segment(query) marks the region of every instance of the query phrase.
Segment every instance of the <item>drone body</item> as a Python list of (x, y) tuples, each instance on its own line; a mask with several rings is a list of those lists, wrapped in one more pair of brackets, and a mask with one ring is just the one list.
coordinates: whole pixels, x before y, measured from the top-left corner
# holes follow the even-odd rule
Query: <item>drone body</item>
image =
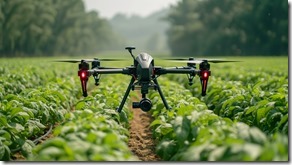
[[(95, 81), (95, 85), (99, 85), (100, 75), (105, 74), (122, 74), (131, 76), (131, 79), (127, 89), (121, 103), (117, 109), (118, 112), (121, 112), (124, 105), (129, 94), (131, 90), (140, 89), (141, 91), (142, 98), (140, 102), (133, 102), (133, 108), (140, 108), (146, 112), (150, 110), (152, 106), (151, 100), (147, 99), (146, 96), (151, 88), (158, 91), (166, 109), (171, 109), (166, 100), (158, 83), (158, 77), (165, 74), (188, 74), (189, 85), (193, 85), (193, 79), (197, 74), (201, 80), (202, 90), (202, 96), (206, 95), (208, 79), (211, 74), (209, 62), (217, 63), (222, 62), (232, 62), (234, 61), (211, 60), (194, 60), (194, 58), (190, 58), (186, 61), (188, 66), (182, 67), (178, 67), (164, 68), (159, 66), (155, 66), (153, 57), (146, 53), (140, 53), (136, 58), (132, 53), (132, 49), (136, 49), (133, 47), (125, 47), (130, 53), (134, 60), (134, 64), (128, 67), (122, 68), (115, 68), (101, 67), (100, 64), (101, 61), (110, 61), (115, 59), (108, 60), (104, 59), (85, 60), (81, 60), (79, 67), (78, 76), (80, 77), (83, 95), (85, 98), (87, 95), (87, 82), (89, 77), (92, 75)], [(61, 60), (61, 62), (77, 62), (79, 61), (73, 60)], [(87, 62), (92, 62), (92, 66), (89, 70), (89, 63)], [(199, 64), (199, 69), (196, 69), (196, 64)]]

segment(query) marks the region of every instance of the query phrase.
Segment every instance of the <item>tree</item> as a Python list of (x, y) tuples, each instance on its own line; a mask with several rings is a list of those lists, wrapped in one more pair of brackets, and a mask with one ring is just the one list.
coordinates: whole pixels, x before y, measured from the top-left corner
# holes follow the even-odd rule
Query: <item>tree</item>
[(107, 20), (100, 18), (97, 12), (86, 12), (82, 0), (68, 0), (64, 1), (56, 0), (0, 0), (0, 55), (4, 56), (27, 55), (55, 55), (59, 54), (68, 55), (92, 54), (105, 49), (114, 43), (117, 43), (118, 39), (111, 29)]
[(31, 2), (25, 2), (30, 4), (31, 6), (30, 10), (30, 14), (26, 16), (28, 20), (23, 26), (19, 27), (22, 31), (21, 37), (18, 40), (18, 44), (16, 49), (21, 52), (24, 52), (28, 54), (36, 54), (40, 53), (44, 50), (47, 45), (48, 41), (52, 34), (52, 30), (51, 27), (55, 19), (56, 10), (53, 7), (52, 1), (50, 0), (42, 0), (42, 4), (36, 1), (31, 0)]
[(195, 54), (204, 55), (239, 55), (243, 54), (250, 55), (267, 55), (288, 54), (288, 9), (287, 2), (283, 1), (257, 0), (251, 0), (247, 1), (243, 0), (226, 0), (222, 1), (208, 0), (196, 0), (182, 0), (177, 5), (172, 7), (170, 14), (168, 16), (168, 21), (171, 23), (171, 27), (168, 31), (168, 42), (173, 55), (182, 55), (187, 56)]

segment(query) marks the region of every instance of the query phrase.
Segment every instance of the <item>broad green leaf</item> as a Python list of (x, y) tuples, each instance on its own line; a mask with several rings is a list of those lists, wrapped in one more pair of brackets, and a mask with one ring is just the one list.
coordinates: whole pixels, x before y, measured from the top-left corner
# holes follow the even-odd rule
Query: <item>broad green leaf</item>
[(118, 138), (115, 134), (109, 133), (104, 137), (104, 143), (110, 145), (111, 146), (116, 145), (116, 144), (118, 140)]
[(215, 161), (222, 160), (223, 157), (227, 149), (227, 146), (220, 146), (222, 147), (218, 147), (211, 151), (209, 156), (208, 157), (208, 161)]
[(164, 141), (160, 142), (156, 148), (157, 154), (162, 158), (164, 159), (162, 160), (168, 160), (177, 152), (178, 148), (174, 140), (162, 140)]
[(119, 113), (120, 119), (120, 121), (123, 122), (128, 122), (128, 118), (127, 113), (123, 110)]
[(176, 117), (176, 118), (173, 123), (174, 127), (174, 131), (176, 135), (177, 141), (178, 141), (180, 145), (184, 145), (184, 142), (187, 140), (191, 130), (190, 127), (191, 124), (189, 118), (188, 120), (186, 116), (183, 117), (180, 116)]
[(98, 136), (97, 138), (97, 135), (91, 132), (89, 132), (86, 138), (87, 141), (93, 143), (95, 143), (98, 137), (99, 138)]
[(166, 124), (160, 125), (161, 126), (156, 129), (157, 131), (157, 129), (160, 130), (159, 132), (163, 135), (166, 135), (173, 131), (172, 125), (168, 123), (164, 123)]
[(4, 145), (0, 140), (0, 160), (3, 160), (3, 158), (5, 154), (5, 149)]
[(244, 161), (250, 161), (257, 160), (257, 159), (260, 155), (262, 151), (262, 147), (259, 145), (249, 143), (245, 143), (243, 146), (243, 150), (244, 150), (246, 154), (248, 154), (247, 160)]
[(0, 141), (0, 160), (3, 161), (9, 161), (10, 160), (10, 156), (11, 152), (8, 146), (4, 144)]
[(0, 126), (7, 126), (8, 125), (7, 121), (7, 117), (3, 115), (0, 113)]
[(75, 109), (80, 110), (84, 109), (86, 105), (87, 104), (83, 101), (81, 101), (77, 103), (75, 107)]
[(59, 148), (63, 148), (64, 145), (66, 145), (66, 141), (62, 138), (60, 137), (56, 137), (56, 138), (49, 140), (42, 145), (42, 148), (47, 148), (53, 146)]
[(252, 106), (247, 108), (246, 109), (244, 115), (250, 115), (248, 114), (252, 113), (256, 112), (257, 108), (257, 106)]
[(278, 124), (277, 130), (278, 129), (280, 131), (282, 131), (284, 127), (284, 125), (288, 123), (288, 117), (289, 119), (288, 114), (287, 114), (283, 116), (281, 120)]
[[(52, 159), (48, 161), (57, 160), (57, 158), (64, 155), (65, 154), (63, 149), (55, 146), (49, 146), (43, 149), (39, 152), (39, 155), (43, 155), (47, 156), (48, 159), (46, 160), (50, 159)], [(38, 157), (35, 159), (38, 160)]]
[(155, 119), (150, 125), (150, 127), (156, 126), (157, 125), (161, 125), (162, 123), (163, 122), (159, 119)]
[(250, 135), (252, 142), (262, 145), (263, 145), (267, 142), (267, 138), (265, 134), (257, 128), (255, 127), (251, 127), (249, 130)]
[[(6, 139), (6, 141), (10, 141), (11, 139), (11, 134), (5, 130), (0, 130), (0, 137), (2, 137)], [(5, 143), (5, 142), (4, 141), (4, 143)]]
[(15, 133), (19, 133), (25, 130), (25, 129), (21, 124), (15, 123), (10, 123), (9, 125), (11, 129), (12, 127)]
[(34, 143), (32, 141), (28, 140), (26, 140), (26, 142), (21, 146), (22, 154), (26, 157), (27, 157), (32, 154), (33, 147), (35, 147)]
[(265, 118), (267, 114), (267, 113), (272, 109), (267, 107), (263, 107), (258, 109), (256, 114), (257, 124), (259, 125), (262, 118)]

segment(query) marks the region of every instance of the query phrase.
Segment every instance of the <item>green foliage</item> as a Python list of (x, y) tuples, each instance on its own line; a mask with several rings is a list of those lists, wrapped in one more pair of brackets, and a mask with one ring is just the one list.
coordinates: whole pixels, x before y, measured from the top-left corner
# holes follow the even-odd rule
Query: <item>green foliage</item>
[[(181, 85), (172, 81), (167, 81), (167, 79), (159, 78), (163, 89), (169, 89), (164, 91), (166, 97), (173, 109), (170, 111), (165, 110), (164, 107), (157, 107), (152, 110), (154, 118), (156, 118), (151, 125), (154, 131), (153, 133), (158, 142), (157, 148), (157, 152), (164, 160), (181, 161), (280, 161), (288, 161), (288, 145), (287, 140), (288, 136), (283, 134), (278, 133), (267, 135), (258, 128), (256, 127), (251, 127), (244, 123), (233, 121), (228, 118), (224, 118), (217, 115), (211, 110), (208, 110), (206, 105), (198, 99), (192, 97), (191, 91), (186, 91)], [(157, 96), (154, 92), (149, 98), (153, 99)], [(284, 143), (280, 144), (277, 141), (284, 140)], [(272, 150), (268, 156), (267, 153), (270, 148)]]
[(201, 85), (199, 83), (189, 86), (185, 78), (176, 75), (169, 77), (170, 79), (178, 82), (184, 84), (185, 88), (191, 91), (194, 96), (201, 98), (201, 100), (205, 102), (209, 109), (214, 111), (214, 113), (220, 116), (229, 118), (235, 121), (243, 122), (251, 126), (256, 126), (266, 133), (269, 134), (277, 132), (281, 132), (288, 135), (288, 71), (288, 59), (285, 57), (273, 57), (269, 58), (253, 57), (251, 58), (237, 58), (243, 62), (231, 64), (218, 64), (212, 66), (212, 75), (209, 80), (207, 95), (204, 97), (200, 96)]
[[(108, 75), (107, 80), (116, 83), (110, 84), (102, 84), (87, 97), (79, 100), (75, 105), (74, 111), (67, 113), (65, 117), (67, 121), (55, 129), (54, 134), (56, 137), (49, 140), (33, 149), (34, 154), (29, 157), (30, 160), (35, 161), (127, 161), (133, 161), (137, 159), (128, 148), (127, 144), (129, 133), (127, 129), (129, 126), (127, 116), (129, 115), (129, 111), (127, 107), (124, 107), (123, 111), (120, 115), (113, 109), (119, 105), (118, 101), (122, 96), (124, 94), (119, 92), (126, 87), (126, 83), (121, 80), (118, 76), (109, 77)], [(120, 81), (114, 81), (119, 79)]]
[(19, 68), (20, 64), (17, 60), (15, 61), (6, 59), (0, 62), (2, 67), (0, 67), (3, 73), (0, 77), (1, 94), (0, 111), (0, 135), (1, 133), (0, 154), (1, 160), (8, 160), (12, 159), (12, 155), (16, 152), (20, 151), (26, 157), (32, 154), (32, 150), (38, 141), (34, 141), (37, 137), (42, 135), (50, 126), (65, 120), (65, 114), (69, 111), (68, 107), (72, 106), (72, 101), (79, 95), (79, 91), (74, 88), (76, 82), (69, 78), (60, 79), (58, 74), (56, 74), (57, 68), (49, 65), (51, 64), (42, 64), (42, 67), (53, 68), (51, 71), (38, 69), (39, 61), (35, 60), (22, 61), (21, 65), (22, 69), (20, 72)]
[[(153, 135), (157, 143), (156, 152), (163, 160), (184, 161), (288, 161), (288, 131), (289, 127), (288, 104), (288, 65), (287, 58), (244, 58), (242, 63), (213, 65), (206, 97), (200, 97), (200, 84), (195, 82), (193, 86), (188, 86), (187, 77), (173, 75), (159, 78), (159, 82), (168, 102), (172, 108), (171, 112), (166, 110), (157, 91), (151, 91), (148, 96), (152, 101), (153, 107), (150, 112), (155, 119), (151, 124)], [(115, 111), (121, 100), (128, 82), (122, 75), (104, 75), (103, 79), (110, 83), (102, 83), (96, 88), (90, 91), (90, 95), (85, 98), (81, 97), (80, 86), (76, 72), (71, 65), (61, 65), (53, 63), (45, 63), (43, 59), (39, 60), (29, 59), (5, 59), (0, 62), (0, 145), (0, 160), (11, 160), (14, 153), (20, 151), (30, 161), (114, 161), (137, 160), (126, 145), (129, 137), (129, 121), (132, 117), (127, 105), (120, 114)], [(35, 144), (35, 139), (45, 133), (49, 126), (58, 123), (58, 127), (53, 130), (54, 137), (40, 144)], [(89, 84), (89, 89), (93, 88)]]
[(168, 15), (168, 19), (171, 25), (168, 31), (168, 40), (169, 46), (173, 55), (176, 56), (205, 55), (288, 55), (288, 5), (287, 1), (253, 0), (245, 1), (247, 0), (226, 0), (222, 1), (206, 0), (202, 1), (186, 0), (182, 0), (172, 7), (170, 14)]
[(0, 56), (16, 56), (21, 54), (28, 55), (44, 55), (65, 54), (70, 55), (91, 54), (105, 49), (115, 44), (116, 37), (111, 30), (109, 23), (105, 20), (100, 18), (96, 12), (86, 12), (82, 0), (70, 0), (66, 1), (52, 0), (45, 0), (41, 1), (35, 0), (1, 0), (0, 5)]
[[(122, 97), (123, 93), (119, 93), (126, 87), (127, 83), (122, 81), (118, 82), (119, 77), (106, 77), (110, 81), (115, 82), (99, 86), (96, 91), (92, 91), (90, 97), (78, 99), (81, 95), (78, 77), (73, 77), (77, 73), (72, 70), (71, 65), (62, 65), (54, 63), (44, 63), (44, 59), (39, 60), (31, 59), (23, 59), (19, 60), (11, 59), (4, 59), (1, 63), (0, 71), (3, 73), (0, 77), (0, 88), (2, 92), (0, 106), (0, 154), (1, 160), (10, 160), (14, 159), (13, 155), (19, 151), (29, 160), (63, 160), (72, 161), (81, 160), (85, 161), (92, 160), (96, 161), (113, 160), (137, 160), (128, 148), (126, 144), (129, 135), (128, 131), (130, 114), (126, 106), (121, 114), (112, 109), (119, 105), (119, 101)], [(48, 129), (57, 123), (60, 126), (53, 130), (56, 138), (39, 145), (37, 139), (41, 136), (46, 133)], [(82, 145), (84, 150), (79, 150)]]

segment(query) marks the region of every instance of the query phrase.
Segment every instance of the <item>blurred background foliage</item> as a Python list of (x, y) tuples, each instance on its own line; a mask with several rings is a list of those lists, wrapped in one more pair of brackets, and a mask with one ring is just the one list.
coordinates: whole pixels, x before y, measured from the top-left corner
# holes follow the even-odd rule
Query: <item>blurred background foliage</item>
[(123, 50), (124, 46), (129, 45), (136, 45), (141, 49), (147, 51), (153, 51), (166, 52), (176, 56), (203, 55), (288, 55), (288, 2), (284, 0), (247, 0), (181, 0), (175, 5), (144, 18), (136, 16), (126, 17), (121, 14), (117, 15), (109, 20), (100, 17), (97, 11), (86, 11), (83, 0), (0, 0), (0, 57), (6, 56), (10, 57), (17, 56), (40, 56), (45, 55), (49, 56), (60, 55), (78, 56), (96, 54), (103, 51), (110, 50)]
[(84, 4), (82, 0), (4, 0), (0, 0), (0, 50), (1, 56), (40, 55), (49, 55), (49, 56), (57, 54), (68, 55), (78, 55), (95, 53), (106, 49), (111, 46), (115, 46), (119, 42), (116, 38), (114, 33), (111, 29), (111, 27), (107, 20), (100, 18), (97, 12), (93, 11), (87, 12), (85, 10)]
[(279, 1), (265, 0), (182, 0), (177, 5), (172, 7), (170, 13), (167, 18), (171, 25), (168, 31), (168, 41), (172, 54), (181, 55), (189, 55), (194, 53), (204, 55), (279, 55), (288, 54), (288, 2), (284, 0)]

